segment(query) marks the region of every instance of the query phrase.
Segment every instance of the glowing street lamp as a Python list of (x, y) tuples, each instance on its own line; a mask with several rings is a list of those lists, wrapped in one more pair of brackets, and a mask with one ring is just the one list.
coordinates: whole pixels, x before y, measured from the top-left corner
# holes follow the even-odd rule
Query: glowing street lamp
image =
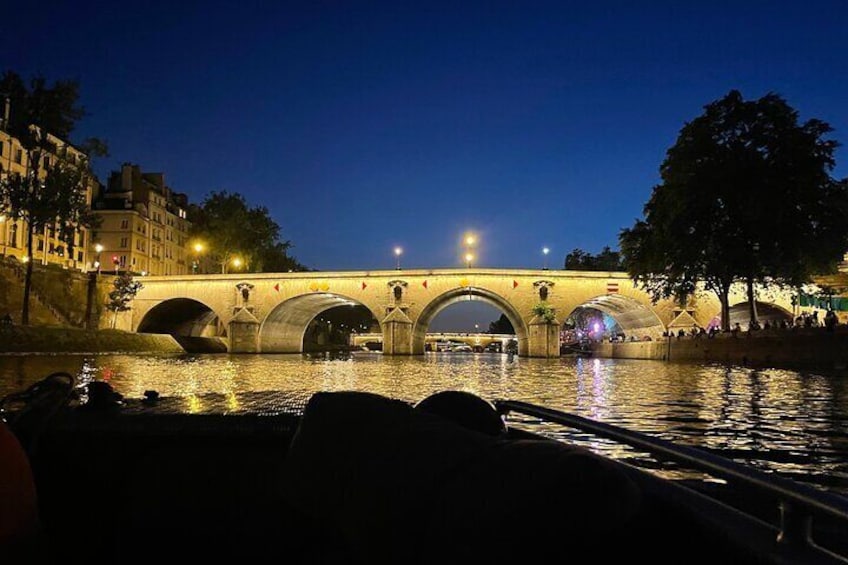
[(400, 271), (400, 258), (402, 254), (403, 251), (401, 247), (395, 247), (394, 249), (394, 253), (396, 257), (396, 269)]
[(101, 254), (104, 249), (104, 245), (98, 243), (94, 245), (94, 249), (96, 253), (96, 259), (94, 263), (94, 267), (96, 268), (98, 274), (100, 273), (101, 261)]
[(232, 259), (232, 264), (234, 268), (239, 269), (242, 265), (242, 261), (240, 258), (236, 257)]
[(544, 259), (543, 270), (547, 270), (547, 257), (550, 251), (549, 247), (544, 247), (542, 250), (544, 257)]
[(194, 260), (192, 264), (192, 270), (193, 274), (196, 274), (199, 268), (199, 256), (204, 248), (201, 243), (197, 242), (192, 246), (195, 252), (195, 256)]
[(465, 257), (466, 267), (470, 269), (471, 263), (475, 257), (473, 251), (478, 239), (474, 233), (470, 232), (466, 232), (463, 241), (465, 245)]
[(7, 216), (4, 214), (0, 214), (0, 230), (2, 230), (3, 236), (3, 241), (2, 256), (5, 257), (6, 253), (7, 242), (6, 237), (6, 224)]

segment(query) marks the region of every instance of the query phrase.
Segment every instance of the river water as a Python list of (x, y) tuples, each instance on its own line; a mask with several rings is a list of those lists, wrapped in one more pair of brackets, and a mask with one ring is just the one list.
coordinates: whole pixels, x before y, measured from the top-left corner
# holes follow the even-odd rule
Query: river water
[[(185, 412), (201, 410), (204, 393), (229, 394), (237, 404), (238, 393), (274, 390), (306, 394), (317, 391), (348, 390), (367, 391), (414, 402), (441, 390), (465, 390), (490, 400), (507, 399), (528, 401), (695, 446), (705, 448), (765, 470), (848, 496), (848, 378), (796, 371), (643, 361), (580, 358), (530, 359), (498, 354), (429, 353), (419, 357), (393, 357), (364, 352), (340, 357), (295, 355), (85, 356), (0, 356), (0, 396), (23, 388), (56, 370), (74, 372), (80, 381), (105, 380), (127, 398), (139, 398), (150, 388), (164, 396), (185, 397)], [(587, 446), (596, 451), (644, 464), (642, 455), (603, 440), (588, 440)], [(529, 422), (530, 428), (557, 437), (587, 442), (582, 434)]]

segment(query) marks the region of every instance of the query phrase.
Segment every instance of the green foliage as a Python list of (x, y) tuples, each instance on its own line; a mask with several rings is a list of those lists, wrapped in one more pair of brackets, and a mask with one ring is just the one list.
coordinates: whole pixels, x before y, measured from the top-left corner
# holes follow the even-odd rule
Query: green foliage
[(67, 140), (77, 124), (85, 115), (85, 109), (78, 104), (79, 96), (79, 82), (72, 80), (56, 81), (50, 86), (43, 76), (34, 76), (28, 84), (14, 71), (6, 71), (0, 79), (0, 91), (8, 95), (10, 99), (10, 117), (7, 131), (21, 142), (25, 150), (29, 152), (38, 149), (51, 150), (47, 137), (48, 133), (60, 139)]
[(547, 303), (541, 302), (535, 305), (532, 310), (534, 315), (544, 319), (546, 322), (551, 323), (556, 320), (556, 316), (555, 309), (550, 306)]
[(112, 323), (113, 329), (117, 319), (117, 314), (132, 309), (129, 305), (143, 286), (141, 282), (135, 280), (133, 276), (130, 272), (123, 272), (112, 281), (114, 289), (108, 294), (109, 300), (106, 305), (106, 309), (115, 313)]
[(609, 246), (605, 246), (599, 254), (594, 255), (576, 247), (571, 253), (566, 256), (564, 265), (565, 269), (587, 271), (621, 271), (625, 270), (621, 255), (618, 251), (613, 251)]
[(832, 130), (826, 123), (813, 119), (799, 125), (797, 112), (775, 93), (747, 102), (738, 91), (732, 91), (723, 98), (706, 106), (703, 115), (684, 125), (674, 146), (670, 148), (660, 169), (662, 181), (654, 190), (644, 209), (644, 218), (620, 233), (621, 249), (629, 274), (657, 299), (684, 296), (694, 291), (699, 280), (717, 294), (722, 304), (722, 322), (727, 325), (727, 295), (733, 282), (740, 281), (797, 285), (810, 279), (810, 275), (833, 268), (848, 245), (848, 183), (831, 178), (836, 142), (823, 137)]
[(121, 312), (131, 310), (129, 304), (143, 287), (143, 285), (140, 281), (136, 281), (130, 272), (123, 272), (113, 280), (113, 289), (109, 294), (109, 301), (106, 306), (109, 311), (116, 312)]
[(192, 235), (204, 241), (211, 258), (221, 266), (221, 271), (226, 272), (231, 259), (238, 257), (244, 262), (245, 270), (254, 272), (271, 271), (296, 271), (307, 270), (301, 264), (286, 254), (291, 245), (290, 241), (280, 241), (280, 227), (270, 216), (269, 210), (265, 206), (251, 207), (240, 193), (212, 192), (199, 206), (193, 208), (190, 219), (193, 223)]
[[(67, 140), (77, 121), (85, 115), (84, 110), (78, 104), (79, 86), (75, 81), (58, 81), (49, 86), (43, 77), (34, 77), (28, 85), (14, 72), (6, 72), (0, 79), (0, 92), (6, 92), (10, 99), (10, 115), (6, 130), (19, 140), (26, 154), (27, 171), (22, 175), (6, 175), (0, 182), (0, 211), (12, 218), (26, 222), (27, 230), (25, 236), (28, 256), (33, 257), (33, 237), (45, 228), (55, 229), (57, 238), (67, 246), (69, 254), (73, 252), (77, 232), (80, 227), (94, 227), (95, 219), (85, 200), (86, 187), (94, 178), (88, 158), (72, 164), (65, 160), (66, 154), (55, 146), (55, 139)], [(26, 267), (22, 316), (22, 324), (29, 324), (29, 296), (32, 283), (32, 260)], [(93, 138), (86, 143), (98, 155), (106, 154), (106, 145), (102, 142)], [(48, 154), (52, 161), (48, 166), (44, 158)]]

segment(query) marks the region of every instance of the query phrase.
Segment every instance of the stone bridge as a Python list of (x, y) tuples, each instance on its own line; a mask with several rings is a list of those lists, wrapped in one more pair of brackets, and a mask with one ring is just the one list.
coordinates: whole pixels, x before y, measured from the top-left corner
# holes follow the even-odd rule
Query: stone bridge
[[(482, 269), (460, 269), (193, 275), (143, 277), (143, 288), (120, 323), (123, 328), (140, 332), (224, 338), (231, 352), (294, 353), (303, 351), (303, 337), (310, 322), (323, 311), (342, 305), (360, 305), (368, 309), (381, 326), (384, 354), (403, 355), (424, 353), (427, 328), (438, 312), (451, 305), (466, 300), (480, 300), (502, 311), (514, 326), (519, 344), (519, 355), (538, 357), (559, 356), (559, 325), (578, 307), (592, 307), (613, 317), (628, 336), (657, 338), (676, 321), (681, 325), (696, 323), (705, 327), (721, 310), (713, 293), (698, 292), (684, 308), (669, 300), (652, 303), (648, 294), (635, 286), (625, 273), (546, 270)], [(776, 292), (761, 298), (788, 314), (792, 309), (789, 293)], [(552, 308), (557, 318), (552, 320), (534, 315), (534, 307), (542, 302)], [(730, 305), (745, 302), (744, 288), (733, 291)]]

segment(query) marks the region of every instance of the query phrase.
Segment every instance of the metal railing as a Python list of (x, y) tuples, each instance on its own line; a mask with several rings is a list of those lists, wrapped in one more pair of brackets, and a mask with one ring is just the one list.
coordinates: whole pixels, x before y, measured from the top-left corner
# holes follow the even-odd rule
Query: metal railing
[(845, 531), (848, 536), (848, 499), (814, 489), (808, 486), (780, 477), (771, 475), (699, 449), (676, 444), (638, 432), (571, 414), (520, 401), (498, 401), (494, 404), (501, 415), (514, 412), (587, 432), (628, 445), (714, 476), (776, 498), (779, 502), (780, 520), (777, 542), (784, 544), (801, 542), (842, 562), (848, 563), (848, 558), (819, 545), (812, 539), (812, 517), (817, 514), (831, 517), (845, 524)]

